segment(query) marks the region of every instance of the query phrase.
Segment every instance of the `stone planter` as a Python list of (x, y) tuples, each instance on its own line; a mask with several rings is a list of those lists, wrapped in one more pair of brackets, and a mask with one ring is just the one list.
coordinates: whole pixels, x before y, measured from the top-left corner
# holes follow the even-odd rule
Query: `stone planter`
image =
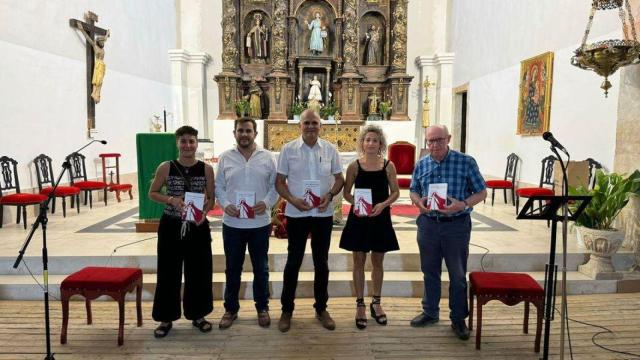
[(615, 271), (611, 258), (620, 248), (624, 240), (624, 232), (617, 230), (601, 230), (593, 229), (577, 226), (576, 229), (577, 235), (584, 243), (585, 248), (590, 252), (590, 256), (589, 260), (586, 264), (578, 266), (578, 271), (596, 280), (616, 280), (622, 278), (622, 274)]

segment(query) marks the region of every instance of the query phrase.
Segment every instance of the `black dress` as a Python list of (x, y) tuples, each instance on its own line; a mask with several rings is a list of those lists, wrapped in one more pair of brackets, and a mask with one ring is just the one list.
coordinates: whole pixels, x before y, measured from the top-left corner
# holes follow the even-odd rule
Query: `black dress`
[[(400, 249), (391, 220), (390, 207), (386, 207), (377, 217), (359, 217), (354, 215), (354, 208), (352, 204), (347, 221), (341, 236), (340, 244), (340, 248), (351, 251), (366, 252), (386, 252)], [(367, 188), (371, 189), (373, 205), (383, 202), (389, 197), (389, 188), (386, 170), (389, 161), (385, 160), (383, 169), (375, 171), (365, 171), (360, 165), (359, 160), (356, 160), (358, 167), (358, 172), (354, 184), (355, 188)]]

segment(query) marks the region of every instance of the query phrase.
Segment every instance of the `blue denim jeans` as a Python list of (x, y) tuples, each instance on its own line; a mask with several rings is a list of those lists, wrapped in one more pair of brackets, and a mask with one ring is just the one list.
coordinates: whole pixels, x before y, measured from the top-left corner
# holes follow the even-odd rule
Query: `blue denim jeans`
[(269, 274), (268, 259), (269, 237), (271, 225), (258, 228), (244, 229), (231, 227), (223, 224), (222, 234), (226, 261), (226, 284), (224, 294), (224, 306), (226, 311), (236, 313), (239, 309), (239, 302), (238, 298), (239, 294), (243, 265), (245, 258), (245, 253), (248, 246), (254, 276), (253, 283), (253, 294), (256, 310), (259, 311), (268, 310), (269, 296)]
[(424, 314), (434, 318), (439, 318), (439, 305), (441, 294), (441, 283), (442, 261), (444, 259), (449, 275), (450, 284), (449, 291), (450, 320), (455, 321), (460, 321), (468, 318), (467, 287), (466, 275), (471, 227), (470, 216), (464, 215), (449, 222), (439, 222), (424, 215), (420, 215), (417, 220), (418, 229), (417, 238), (420, 253), (421, 267), (424, 278), (424, 292), (422, 303)]

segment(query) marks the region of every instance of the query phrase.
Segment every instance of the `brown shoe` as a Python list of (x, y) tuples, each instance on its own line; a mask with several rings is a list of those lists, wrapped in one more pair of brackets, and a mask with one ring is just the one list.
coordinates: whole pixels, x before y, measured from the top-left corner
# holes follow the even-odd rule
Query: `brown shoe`
[(271, 323), (271, 320), (269, 314), (267, 310), (263, 310), (258, 312), (258, 322), (259, 326), (264, 327), (269, 327)]
[(286, 332), (290, 329), (291, 323), (292, 313), (283, 311), (278, 323), (278, 329), (282, 332)]
[(316, 314), (317, 319), (321, 322), (323, 327), (329, 330), (334, 330), (335, 328), (335, 323), (328, 312), (326, 310), (319, 313), (321, 314)]
[(227, 311), (223, 316), (220, 321), (219, 324), (219, 329), (226, 329), (232, 326), (233, 323), (236, 318), (237, 320), (237, 313), (232, 313)]

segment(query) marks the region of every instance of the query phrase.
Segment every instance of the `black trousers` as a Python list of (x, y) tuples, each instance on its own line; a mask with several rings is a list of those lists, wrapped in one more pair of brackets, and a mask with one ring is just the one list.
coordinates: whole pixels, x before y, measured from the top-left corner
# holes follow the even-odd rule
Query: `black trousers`
[(180, 234), (182, 222), (179, 218), (163, 215), (160, 221), (158, 231), (157, 262), (157, 284), (154, 299), (152, 315), (155, 321), (164, 322), (174, 321), (181, 317), (181, 291), (183, 264), (184, 266), (184, 282), (183, 305), (185, 318), (192, 320), (200, 319), (213, 311), (212, 275), (212, 264), (211, 235), (208, 220), (199, 226), (189, 223), (189, 230), (183, 239)]
[(311, 244), (314, 267), (314, 295), (315, 301), (314, 308), (318, 314), (327, 309), (328, 293), (327, 289), (329, 276), (328, 261), (328, 255), (333, 224), (333, 217), (305, 217), (299, 218), (287, 217), (288, 247), (288, 255), (283, 277), (283, 289), (281, 297), (282, 311), (293, 312), (299, 272), (304, 256), (308, 236), (311, 232)]

